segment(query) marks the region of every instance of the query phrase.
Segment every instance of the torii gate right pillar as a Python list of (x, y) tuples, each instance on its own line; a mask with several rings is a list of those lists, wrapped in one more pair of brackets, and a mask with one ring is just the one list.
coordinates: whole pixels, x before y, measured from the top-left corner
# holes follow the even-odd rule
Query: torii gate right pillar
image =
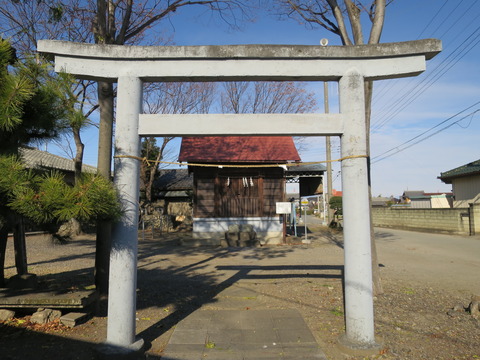
[(367, 132), (365, 118), (364, 77), (357, 69), (351, 67), (339, 81), (340, 111), (349, 121), (341, 137), (342, 161), (342, 175), (344, 230), (344, 247), (345, 313), (346, 333), (339, 341), (349, 348), (375, 349), (381, 346), (375, 342), (374, 325), (373, 294), (371, 256), (371, 240), (367, 156)]

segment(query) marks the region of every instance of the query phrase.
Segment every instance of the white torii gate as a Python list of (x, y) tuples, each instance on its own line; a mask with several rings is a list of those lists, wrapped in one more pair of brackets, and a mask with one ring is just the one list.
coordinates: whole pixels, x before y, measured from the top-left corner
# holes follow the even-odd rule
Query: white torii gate
[[(370, 234), (370, 215), (367, 176), (367, 131), (365, 121), (364, 80), (375, 80), (419, 75), (426, 69), (426, 61), (441, 51), (441, 41), (433, 39), (408, 42), (353, 46), (243, 45), (225, 46), (173, 46), (151, 47), (85, 44), (46, 40), (38, 41), (38, 51), (55, 55), (55, 70), (73, 74), (79, 78), (118, 82), (115, 152), (115, 184), (119, 191), (125, 215), (114, 227), (110, 260), (110, 279), (108, 313), (107, 343), (126, 349), (137, 349), (142, 342), (136, 339), (135, 319), (138, 230), (139, 162), (128, 156), (140, 156), (140, 136), (275, 135), (341, 136), (344, 237), (344, 252), (345, 310), (346, 332), (342, 339), (343, 344), (356, 349), (372, 349), (378, 346), (375, 340), (374, 327)], [(152, 115), (142, 114), (142, 82), (167, 81), (237, 81), (241, 80), (310, 81), (339, 81), (340, 114), (228, 114)]]

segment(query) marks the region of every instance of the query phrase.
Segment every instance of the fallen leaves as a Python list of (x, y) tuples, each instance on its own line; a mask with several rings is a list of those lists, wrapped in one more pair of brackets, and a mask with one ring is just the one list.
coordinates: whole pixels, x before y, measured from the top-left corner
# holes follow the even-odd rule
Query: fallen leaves
[(69, 328), (62, 324), (61, 324), (59, 319), (43, 324), (39, 324), (30, 322), (30, 316), (27, 316), (23, 318), (14, 318), (10, 320), (3, 322), (7, 326), (45, 333), (61, 333), (65, 332), (69, 330)]

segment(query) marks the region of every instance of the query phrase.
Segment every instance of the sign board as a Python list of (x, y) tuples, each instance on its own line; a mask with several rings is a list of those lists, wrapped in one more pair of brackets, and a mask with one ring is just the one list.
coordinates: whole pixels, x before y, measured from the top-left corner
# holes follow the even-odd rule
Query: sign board
[(308, 205), (309, 203), (310, 202), (306, 199), (302, 199), (301, 201), (301, 205)]
[(277, 202), (276, 205), (276, 214), (290, 214), (291, 212), (291, 203), (289, 202)]

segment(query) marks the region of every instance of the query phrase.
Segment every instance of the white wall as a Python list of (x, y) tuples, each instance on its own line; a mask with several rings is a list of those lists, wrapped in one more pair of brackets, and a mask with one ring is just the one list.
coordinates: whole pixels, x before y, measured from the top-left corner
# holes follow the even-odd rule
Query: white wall
[(463, 200), (469, 200), (475, 198), (480, 192), (480, 175), (476, 175), (478, 176), (473, 176), (462, 178), (452, 180), (453, 193), (454, 193), (456, 201)]
[(225, 238), (225, 233), (230, 225), (241, 224), (248, 224), (252, 225), (257, 234), (257, 237), (261, 243), (272, 244), (277, 244), (283, 242), (283, 225), (281, 221), (281, 216), (277, 216), (273, 217), (257, 217), (227, 218), (193, 218), (193, 237), (197, 239), (217, 239), (219, 240)]

